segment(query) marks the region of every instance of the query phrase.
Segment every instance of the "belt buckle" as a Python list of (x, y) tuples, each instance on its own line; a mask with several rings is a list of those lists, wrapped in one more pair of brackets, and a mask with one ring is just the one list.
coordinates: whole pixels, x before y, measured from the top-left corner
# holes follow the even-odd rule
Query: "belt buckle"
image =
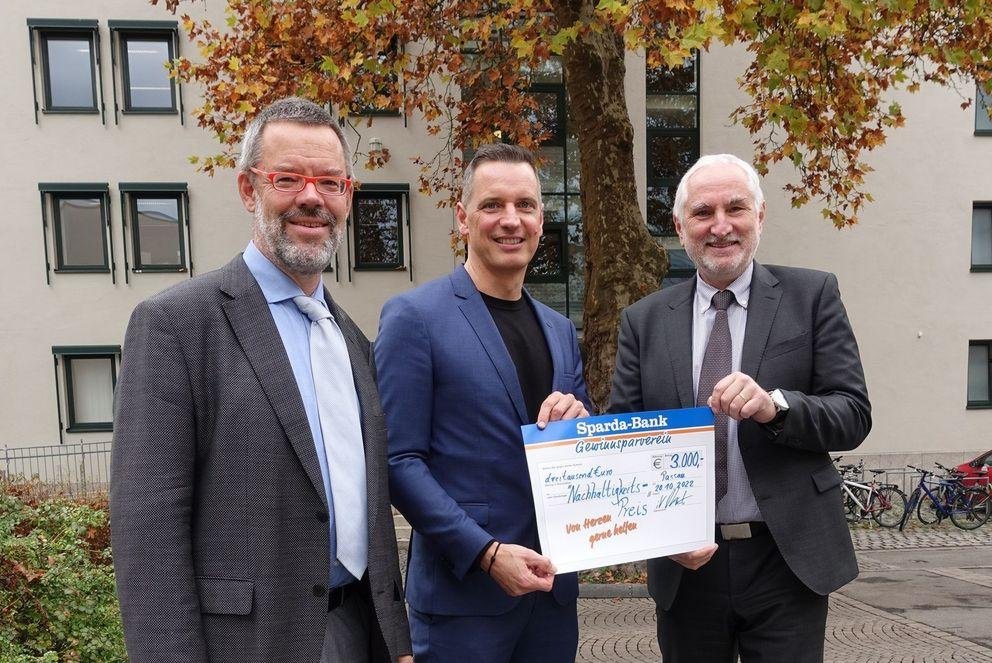
[(752, 531), (749, 523), (745, 522), (746, 523), (724, 524), (719, 525), (721, 536), (724, 540), (739, 540), (752, 538)]

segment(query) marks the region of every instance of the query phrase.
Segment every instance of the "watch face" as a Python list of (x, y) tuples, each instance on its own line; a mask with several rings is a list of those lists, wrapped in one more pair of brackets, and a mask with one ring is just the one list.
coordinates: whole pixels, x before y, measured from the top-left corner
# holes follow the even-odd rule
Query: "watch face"
[(789, 409), (788, 403), (783, 395), (780, 390), (776, 389), (769, 393), (775, 406), (778, 411), (784, 411)]

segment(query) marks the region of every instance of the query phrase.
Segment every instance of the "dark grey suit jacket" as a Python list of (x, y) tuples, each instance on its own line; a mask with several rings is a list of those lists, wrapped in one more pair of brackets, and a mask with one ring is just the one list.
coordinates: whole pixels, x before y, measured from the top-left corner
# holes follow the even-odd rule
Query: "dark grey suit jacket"
[[(328, 510), (315, 447), (289, 360), (263, 294), (240, 255), (225, 267), (162, 292), (136, 307), (128, 327), (116, 397), (111, 489), (111, 520), (114, 561), (130, 662), (319, 663), (327, 618)], [(387, 487), (385, 426), (374, 382), (374, 366), (367, 338), (324, 292), (346, 340), (362, 412), (362, 429), (366, 452), (369, 530), (368, 578), (381, 636), (372, 644), (377, 662), (411, 651)]]
[[(841, 507), (840, 478), (827, 452), (854, 449), (866, 438), (871, 426), (870, 408), (858, 348), (833, 275), (821, 271), (763, 265), (755, 261), (740, 370), (766, 389), (781, 388), (791, 407), (779, 434), (753, 421), (741, 421), (738, 430), (739, 447), (758, 506), (785, 561), (798, 578), (814, 592), (828, 594), (857, 576), (857, 563)], [(694, 279), (652, 294), (623, 311), (609, 411), (617, 413), (693, 406), (692, 345)], [(684, 568), (665, 558), (648, 561), (649, 589), (661, 609), (670, 608)]]

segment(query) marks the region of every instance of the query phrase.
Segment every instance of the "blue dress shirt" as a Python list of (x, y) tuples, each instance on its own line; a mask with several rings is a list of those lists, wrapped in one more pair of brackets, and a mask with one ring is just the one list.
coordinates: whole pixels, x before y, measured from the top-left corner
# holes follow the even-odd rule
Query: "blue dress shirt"
[(336, 533), (333, 502), (326, 454), (319, 418), (317, 401), (311, 367), (309, 336), (311, 327), (310, 319), (301, 312), (293, 301), (294, 297), (304, 295), (314, 298), (327, 308), (322, 279), (313, 293), (304, 293), (292, 279), (273, 264), (253, 243), (249, 243), (242, 257), (262, 291), (288, 356), (303, 403), (318, 457), (328, 508), (330, 535), (330, 568), (329, 587), (334, 588), (357, 580), (336, 559)]

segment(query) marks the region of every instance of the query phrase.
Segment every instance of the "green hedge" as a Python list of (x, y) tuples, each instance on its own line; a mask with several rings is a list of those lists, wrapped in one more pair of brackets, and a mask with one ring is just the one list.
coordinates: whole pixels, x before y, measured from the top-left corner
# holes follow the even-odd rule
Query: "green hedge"
[(39, 485), (0, 483), (0, 663), (111, 663), (127, 660), (111, 561), (106, 499), (72, 500), (57, 496), (42, 496)]

